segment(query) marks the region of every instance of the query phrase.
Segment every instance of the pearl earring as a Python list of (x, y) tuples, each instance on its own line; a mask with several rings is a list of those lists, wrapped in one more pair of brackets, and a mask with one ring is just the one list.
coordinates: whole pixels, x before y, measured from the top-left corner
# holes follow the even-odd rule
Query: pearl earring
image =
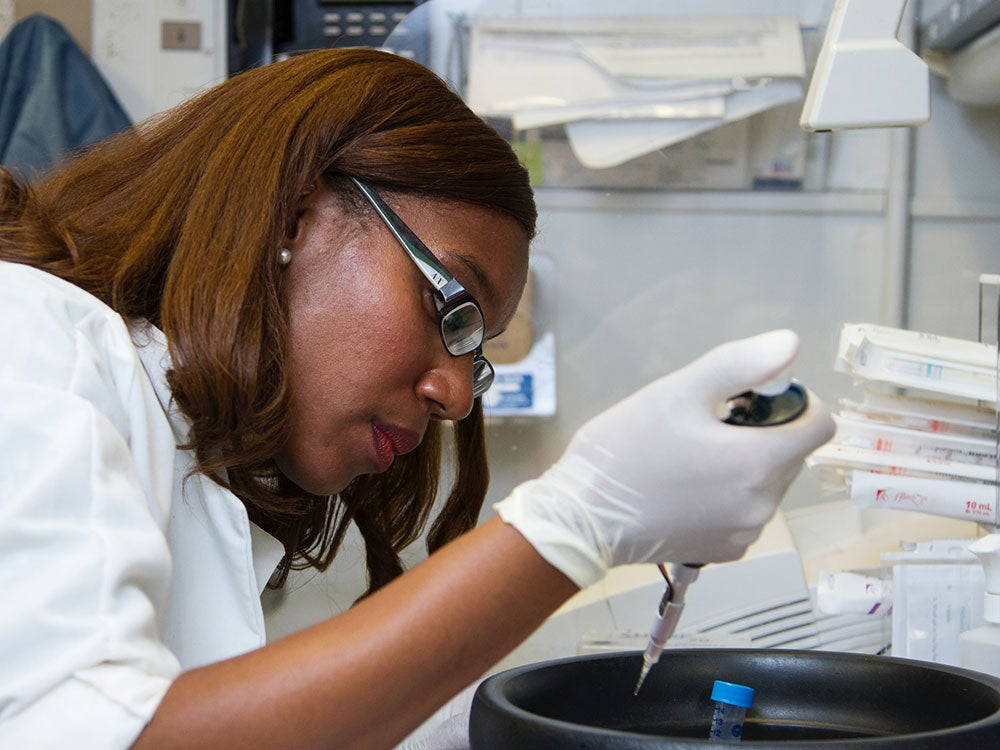
[(286, 248), (281, 248), (278, 254), (278, 260), (279, 264), (283, 266), (287, 266), (290, 262), (292, 257), (291, 251)]

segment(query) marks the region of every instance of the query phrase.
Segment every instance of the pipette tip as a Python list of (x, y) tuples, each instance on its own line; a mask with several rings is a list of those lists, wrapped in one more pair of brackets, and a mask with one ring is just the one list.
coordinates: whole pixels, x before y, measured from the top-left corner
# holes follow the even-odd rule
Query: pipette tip
[(637, 696), (651, 668), (651, 664), (647, 663), (644, 663), (635, 687), (633, 695)]

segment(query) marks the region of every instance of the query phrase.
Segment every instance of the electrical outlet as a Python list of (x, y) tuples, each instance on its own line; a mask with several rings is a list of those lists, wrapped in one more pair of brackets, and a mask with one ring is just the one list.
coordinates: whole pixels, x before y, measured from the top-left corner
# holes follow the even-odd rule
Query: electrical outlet
[(166, 50), (199, 50), (201, 46), (201, 23), (186, 21), (169, 21), (163, 20), (161, 24), (161, 49)]

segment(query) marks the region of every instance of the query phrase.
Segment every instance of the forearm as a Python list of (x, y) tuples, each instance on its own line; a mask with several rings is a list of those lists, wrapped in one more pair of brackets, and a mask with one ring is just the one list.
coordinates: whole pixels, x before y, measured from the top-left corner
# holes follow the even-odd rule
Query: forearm
[(518, 532), (494, 518), (443, 549), (388, 586), (341, 615), (245, 655), (185, 673), (171, 686), (153, 719), (134, 746), (139, 749), (175, 746), (187, 748), (328, 747), (385, 748), (399, 741), (456, 692), (474, 680), (533, 631), (553, 611), (577, 590), (572, 582), (542, 559)]

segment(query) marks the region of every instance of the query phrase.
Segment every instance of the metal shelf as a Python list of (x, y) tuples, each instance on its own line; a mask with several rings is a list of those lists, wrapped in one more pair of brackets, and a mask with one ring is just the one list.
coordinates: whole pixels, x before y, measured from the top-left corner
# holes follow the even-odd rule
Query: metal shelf
[(886, 209), (886, 196), (884, 192), (829, 192), (739, 191), (673, 191), (582, 188), (578, 189), (536, 187), (535, 194), (539, 209), (597, 209), (627, 211), (658, 210), (677, 213), (792, 214), (883, 214)]

